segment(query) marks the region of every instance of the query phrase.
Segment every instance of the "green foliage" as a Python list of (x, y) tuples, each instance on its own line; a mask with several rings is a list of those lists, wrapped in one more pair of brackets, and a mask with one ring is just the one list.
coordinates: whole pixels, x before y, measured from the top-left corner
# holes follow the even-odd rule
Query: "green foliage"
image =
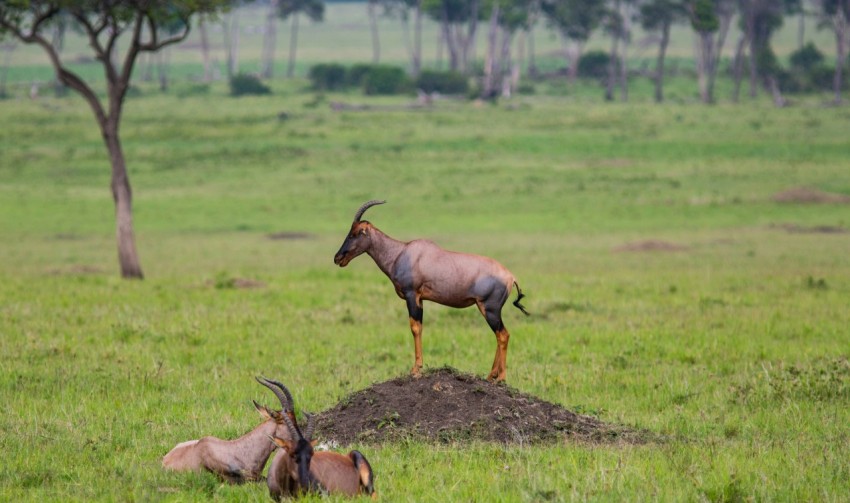
[(417, 78), (415, 82), (416, 87), (428, 93), (437, 92), (444, 94), (466, 94), (469, 90), (469, 85), (468, 78), (459, 72), (449, 71), (423, 70)]
[(363, 77), (362, 84), (364, 93), (368, 95), (389, 95), (409, 92), (411, 89), (411, 81), (402, 68), (388, 65), (374, 65)]
[(824, 60), (824, 55), (811, 41), (791, 54), (790, 59), (791, 64), (794, 69), (799, 69), (807, 72), (823, 64)]
[(314, 65), (310, 68), (308, 75), (311, 85), (314, 90), (334, 90), (343, 88), (347, 83), (346, 66), (334, 63), (326, 63)]
[(278, 13), (279, 17), (286, 19), (293, 15), (302, 14), (306, 15), (309, 19), (315, 22), (321, 22), (324, 18), (325, 5), (323, 0), (278, 0)]
[(791, 66), (788, 71), (780, 73), (780, 85), (783, 91), (791, 93), (806, 93), (831, 90), (833, 86), (834, 67), (827, 65), (823, 54), (814, 44), (810, 42), (792, 54), (790, 58)]
[(712, 33), (718, 30), (719, 26), (719, 19), (716, 12), (713, 0), (695, 0), (691, 7), (691, 24), (694, 30), (700, 33)]
[(230, 94), (235, 97), (249, 95), (265, 95), (271, 93), (271, 89), (261, 81), (258, 76), (250, 74), (239, 74), (232, 76), (229, 82), (230, 88)]
[(346, 80), (349, 86), (359, 87), (363, 85), (364, 79), (367, 74), (370, 73), (374, 66), (373, 64), (365, 63), (358, 63), (351, 66), (347, 71)]
[(579, 76), (587, 78), (606, 78), (610, 61), (610, 55), (606, 52), (599, 50), (585, 52), (581, 56), (578, 65), (578, 72)]
[(582, 42), (587, 41), (592, 33), (601, 23), (607, 12), (605, 3), (597, 0), (560, 0), (558, 1), (547, 1), (541, 2), (540, 7), (550, 25), (568, 38)]

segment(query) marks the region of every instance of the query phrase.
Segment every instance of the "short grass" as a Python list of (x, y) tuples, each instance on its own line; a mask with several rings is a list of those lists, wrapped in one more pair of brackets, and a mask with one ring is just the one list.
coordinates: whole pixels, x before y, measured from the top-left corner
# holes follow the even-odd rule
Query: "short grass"
[[(397, 238), (428, 237), (449, 248), (495, 256), (515, 273), (528, 297), (529, 319), (508, 307), (504, 321), (513, 334), (508, 361), (511, 386), (580, 411), (659, 434), (663, 440), (639, 446), (427, 444), (414, 441), (359, 447), (371, 460), (383, 501), (571, 501), (575, 500), (844, 501), (850, 476), (850, 387), (849, 234), (788, 233), (782, 225), (850, 227), (850, 205), (791, 205), (772, 202), (771, 195), (797, 185), (850, 195), (846, 134), (850, 111), (805, 102), (781, 111), (762, 101), (739, 106), (599, 104), (568, 95), (523, 97), (497, 105), (442, 101), (434, 110), (381, 109), (368, 112), (333, 113), (329, 100), (363, 101), (359, 95), (304, 95), (299, 84), (276, 84), (274, 96), (232, 99), (217, 85), (208, 95), (180, 97), (147, 91), (130, 100), (122, 130), (135, 196), (135, 221), (145, 281), (118, 279), (108, 162), (88, 109), (78, 98), (1, 102), (0, 122), (0, 419), (4, 457), (0, 499), (16, 501), (167, 500), (268, 501), (264, 485), (223, 486), (212, 475), (163, 473), (159, 458), (177, 442), (209, 434), (234, 438), (258, 422), (249, 400), (274, 404), (273, 396), (252, 380), (259, 373), (288, 383), (301, 410), (322, 411), (353, 390), (406, 373), (413, 360), (404, 304), (366, 256), (340, 271), (331, 261), (358, 205), (371, 197), (390, 201), (368, 212), (370, 221)], [(487, 373), (496, 342), (477, 312), (425, 305), (425, 363)], [(687, 248), (678, 252), (617, 252), (620, 245), (658, 238)], [(309, 240), (270, 240), (274, 232), (309, 232)], [(231, 278), (261, 281), (263, 288), (233, 289)], [(402, 106), (407, 98), (370, 99), (372, 105)]]

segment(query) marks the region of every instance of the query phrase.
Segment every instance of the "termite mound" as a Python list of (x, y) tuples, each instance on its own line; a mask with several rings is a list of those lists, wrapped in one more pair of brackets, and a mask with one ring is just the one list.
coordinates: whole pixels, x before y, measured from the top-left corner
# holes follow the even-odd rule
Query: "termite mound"
[(405, 439), (422, 440), (439, 443), (483, 441), (511, 444), (529, 444), (571, 441), (597, 443), (645, 443), (651, 439), (647, 433), (619, 425), (608, 424), (592, 416), (577, 413), (501, 384), (495, 384), (473, 375), (463, 373), (449, 367), (427, 370), (419, 379), (406, 376), (375, 384), (348, 396), (335, 406), (319, 414), (317, 418), (317, 438), (345, 445), (356, 443), (381, 443)]

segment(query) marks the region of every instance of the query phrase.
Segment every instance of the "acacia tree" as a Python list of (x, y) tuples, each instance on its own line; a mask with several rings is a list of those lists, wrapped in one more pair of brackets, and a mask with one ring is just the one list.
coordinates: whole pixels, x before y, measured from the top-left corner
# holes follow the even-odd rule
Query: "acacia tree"
[(324, 4), (323, 0), (278, 0), (278, 14), (283, 20), (291, 18), (291, 30), (290, 37), (289, 58), (287, 70), (287, 77), (291, 79), (294, 75), (297, 45), (299, 14), (304, 14), (310, 19), (315, 22), (323, 21), (324, 15)]
[[(411, 60), (411, 74), (415, 77), (419, 75), (421, 69), (422, 23), (422, 8), (423, 0), (382, 0), (383, 12), (387, 17), (399, 19), (402, 27), (404, 43)], [(413, 19), (413, 29), (412, 42), (409, 23), (411, 15), (411, 10)]]
[(698, 35), (697, 52), (697, 67), (700, 95), (703, 103), (714, 103), (714, 86), (720, 58), (731, 21), (734, 15), (734, 3), (730, 0), (693, 0), (688, 6), (690, 14), (692, 27)]
[(478, 23), (481, 13), (481, 0), (425, 0), (422, 5), (423, 11), (432, 19), (440, 24), (441, 36), (440, 41), (444, 41), (448, 50), (451, 70), (466, 72), (474, 51)]
[[(108, 151), (111, 165), (111, 188), (115, 205), (119, 264), (122, 277), (142, 279), (143, 275), (135, 243), (132, 214), (132, 193), (119, 133), (124, 101), (136, 60), (141, 53), (152, 53), (186, 38), (190, 29), (190, 16), (196, 13), (216, 12), (224, 2), (216, 0), (191, 0), (175, 1), (153, 0), (9, 0), (0, 3), (0, 36), (9, 35), (25, 43), (38, 45), (45, 51), (60, 81), (81, 95), (91, 107)], [(49, 24), (65, 12), (88, 38), (89, 46), (104, 69), (106, 81), (106, 97), (103, 103), (91, 84), (69, 68), (51, 40)], [(163, 26), (172, 24), (177, 20), (182, 29), (174, 35), (165, 35)], [(118, 47), (119, 37), (126, 49), (120, 59)]]
[(820, 25), (829, 27), (835, 34), (836, 46), (836, 61), (835, 72), (833, 80), (834, 102), (839, 105), (842, 100), (841, 95), (841, 91), (843, 84), (843, 73), (847, 58), (847, 33), (850, 28), (850, 0), (820, 0), (820, 15), (822, 24)]
[(578, 71), (578, 65), (582, 50), (593, 31), (598, 27), (604, 18), (606, 11), (604, 2), (596, 0), (541, 0), (541, 10), (547, 18), (551, 26), (558, 30), (565, 40), (574, 44), (568, 56), (569, 62), (569, 74), (570, 80), (575, 81)]
[(661, 31), (654, 79), (655, 87), (654, 100), (659, 103), (663, 101), (664, 66), (667, 48), (669, 44), (671, 27), (674, 23), (687, 19), (687, 12), (682, 0), (652, 0), (640, 5), (640, 21), (643, 28), (648, 31)]

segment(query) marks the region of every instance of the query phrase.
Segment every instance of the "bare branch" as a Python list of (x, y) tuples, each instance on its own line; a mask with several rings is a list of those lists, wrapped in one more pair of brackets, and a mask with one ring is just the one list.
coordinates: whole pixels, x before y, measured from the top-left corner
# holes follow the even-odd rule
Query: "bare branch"
[(155, 24), (152, 19), (148, 18), (149, 25), (152, 33), (152, 38), (150, 42), (146, 44), (140, 44), (139, 51), (154, 52), (166, 46), (178, 43), (186, 39), (191, 31), (191, 25), (187, 16), (179, 15), (180, 18), (184, 25), (183, 31), (179, 34), (159, 41), (157, 35), (157, 29)]

